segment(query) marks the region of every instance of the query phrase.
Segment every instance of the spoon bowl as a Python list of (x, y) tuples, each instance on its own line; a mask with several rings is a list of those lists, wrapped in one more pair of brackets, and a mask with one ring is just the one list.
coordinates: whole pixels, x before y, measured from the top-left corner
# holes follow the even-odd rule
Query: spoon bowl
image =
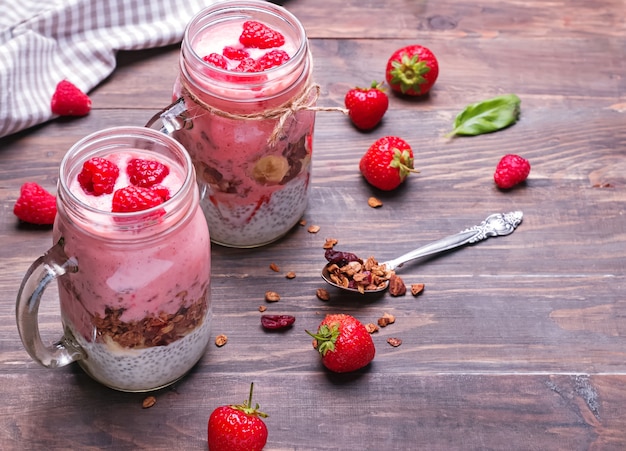
[[(508, 235), (512, 233), (522, 221), (524, 214), (520, 211), (513, 211), (508, 213), (496, 213), (489, 216), (478, 225), (466, 229), (456, 234), (451, 235), (426, 245), (409, 252), (389, 261), (381, 263), (389, 270), (395, 270), (401, 267), (405, 263), (416, 259), (450, 250), (469, 244), (473, 244), (491, 237)], [(352, 292), (363, 293), (356, 288), (348, 287), (335, 283), (331, 278), (329, 268), (332, 263), (328, 263), (322, 270), (321, 275), (324, 280), (329, 284), (339, 289)], [(364, 293), (377, 293), (386, 290), (390, 284), (388, 279), (384, 285), (379, 286), (375, 289), (365, 290)]]

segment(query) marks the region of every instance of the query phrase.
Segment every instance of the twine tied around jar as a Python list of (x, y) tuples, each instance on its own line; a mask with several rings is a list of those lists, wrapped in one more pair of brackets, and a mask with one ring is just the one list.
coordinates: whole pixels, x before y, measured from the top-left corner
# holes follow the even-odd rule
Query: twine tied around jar
[(188, 89), (187, 82), (181, 77), (180, 81), (183, 92), (197, 104), (207, 111), (218, 116), (230, 119), (243, 120), (264, 120), (271, 119), (278, 120), (267, 142), (272, 146), (278, 142), (285, 126), (286, 121), (293, 115), (300, 111), (337, 111), (347, 115), (349, 110), (339, 107), (325, 107), (311, 106), (311, 104), (316, 102), (320, 95), (321, 89), (320, 85), (313, 83), (307, 83), (305, 89), (298, 95), (287, 103), (275, 108), (256, 113), (244, 114), (240, 114), (230, 113), (211, 106), (196, 96)]

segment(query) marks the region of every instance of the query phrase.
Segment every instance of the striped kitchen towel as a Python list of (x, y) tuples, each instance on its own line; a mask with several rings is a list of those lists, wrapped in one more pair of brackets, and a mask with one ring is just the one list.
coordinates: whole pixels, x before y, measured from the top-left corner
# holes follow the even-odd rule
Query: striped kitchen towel
[(17, 0), (3, 2), (0, 18), (0, 137), (5, 136), (47, 121), (53, 117), (50, 107), (50, 101), (58, 82), (65, 78), (87, 93), (115, 69), (116, 57), (117, 50), (135, 50), (164, 46), (181, 41), (186, 25), (196, 13), (217, 1), (215, 0)]

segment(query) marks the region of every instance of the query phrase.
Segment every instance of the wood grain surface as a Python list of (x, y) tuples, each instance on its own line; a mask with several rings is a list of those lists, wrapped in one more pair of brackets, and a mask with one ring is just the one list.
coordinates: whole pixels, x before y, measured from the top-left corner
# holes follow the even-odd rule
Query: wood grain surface
[[(11, 212), (21, 184), (33, 180), (54, 192), (61, 158), (73, 142), (94, 131), (113, 125), (142, 125), (171, 99), (172, 84), (177, 73), (179, 46), (118, 54), (118, 69), (90, 94), (95, 109), (85, 118), (59, 119), (0, 140), (0, 394), (0, 450), (183, 450), (206, 449), (206, 421), (216, 406), (244, 401), (251, 381), (255, 383), (255, 398), (269, 415), (269, 450), (626, 450), (626, 49), (625, 0), (545, 1), (293, 0), (282, 3), (304, 23), (313, 50), (315, 79), (322, 87), (320, 106), (342, 106), (346, 89), (382, 79), (386, 60), (394, 49), (411, 42), (426, 45), (438, 56), (441, 74), (431, 94), (421, 100), (390, 96), (390, 107), (381, 125), (369, 133), (358, 132), (340, 112), (319, 112), (316, 120), (312, 190), (304, 220), (321, 228), (315, 235), (298, 225), (276, 244), (246, 251), (212, 246), (213, 335), (226, 334), (230, 341), (222, 348), (210, 345), (203, 360), (180, 383), (155, 393), (157, 405), (142, 410), (143, 394), (116, 393), (94, 382), (76, 365), (49, 371), (32, 361), (22, 347), (15, 323), (15, 297), (27, 267), (51, 245), (51, 229), (20, 224)], [(328, 236), (339, 239), (337, 248), (385, 260), (480, 222), (491, 213), (522, 209), (525, 218), (515, 233), (402, 267), (399, 271), (406, 283), (425, 283), (425, 291), (418, 297), (344, 295), (330, 288), (331, 301), (321, 302), (314, 293), (324, 286), (319, 274), (324, 262), (322, 245)], [(386, 311), (396, 316), (396, 322), (373, 335), (377, 356), (368, 368), (348, 375), (329, 374), (322, 366), (305, 331), (315, 329), (326, 313), (345, 312), (372, 323)], [(394, 192), (384, 193), (369, 187), (358, 172), (358, 159), (375, 139), (385, 135), (400, 135), (412, 145), (420, 173)], [(464, 105), (505, 93), (516, 93), (522, 100), (520, 121), (504, 131), (472, 138), (444, 139)], [(495, 165), (504, 153), (518, 153), (531, 161), (532, 171), (527, 183), (509, 191), (499, 191), (492, 182)], [(282, 299), (267, 311), (296, 315), (296, 326), (282, 334), (262, 331), (258, 312), (266, 289), (278, 292)], [(45, 293), (40, 310), (41, 335), (52, 342), (60, 332), (58, 296), (53, 288)], [(377, 196), (385, 205), (377, 210), (366, 206), (368, 197)], [(402, 338), (402, 345), (394, 348), (386, 343), (388, 337)], [(284, 278), (287, 271), (295, 271), (296, 279)]]

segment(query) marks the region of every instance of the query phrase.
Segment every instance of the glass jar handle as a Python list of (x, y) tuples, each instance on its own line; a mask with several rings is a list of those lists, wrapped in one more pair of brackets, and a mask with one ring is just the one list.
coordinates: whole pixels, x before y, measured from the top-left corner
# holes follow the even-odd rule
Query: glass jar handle
[(179, 130), (184, 129), (189, 129), (193, 127), (192, 120), (188, 117), (186, 105), (182, 97), (157, 113), (146, 123), (145, 127), (158, 130), (167, 135), (170, 135)]
[(18, 293), (16, 307), (16, 315), (18, 330), (24, 347), (33, 359), (45, 367), (52, 368), (60, 367), (85, 357), (84, 353), (79, 346), (74, 343), (70, 337), (64, 336), (58, 341), (49, 346), (44, 345), (39, 331), (38, 312), (41, 298), (48, 284), (57, 278), (67, 273), (78, 271), (78, 265), (75, 259), (67, 257), (63, 249), (64, 241), (62, 237), (58, 242), (43, 255), (33, 263), (25, 275)]

